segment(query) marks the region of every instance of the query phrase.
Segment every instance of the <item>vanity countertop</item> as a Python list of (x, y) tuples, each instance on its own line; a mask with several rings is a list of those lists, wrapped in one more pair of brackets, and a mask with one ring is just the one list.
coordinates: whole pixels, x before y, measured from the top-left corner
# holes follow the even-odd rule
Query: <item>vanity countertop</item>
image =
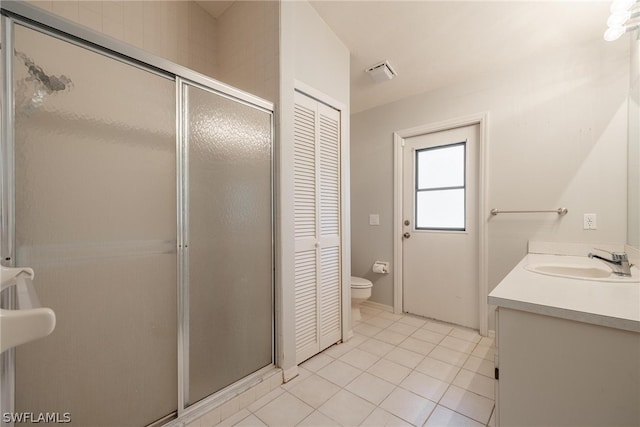
[(626, 283), (608, 282), (551, 276), (530, 271), (524, 267), (530, 264), (539, 264), (572, 262), (583, 263), (589, 258), (583, 257), (529, 253), (524, 257), (488, 296), (488, 302), (492, 305), (593, 324), (636, 332), (640, 332), (640, 283)]

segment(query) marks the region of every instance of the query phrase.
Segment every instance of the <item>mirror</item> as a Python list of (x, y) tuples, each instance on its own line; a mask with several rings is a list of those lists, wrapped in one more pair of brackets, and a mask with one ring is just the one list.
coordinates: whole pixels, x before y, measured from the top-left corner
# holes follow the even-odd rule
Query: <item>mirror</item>
[(628, 179), (627, 192), (627, 244), (636, 248), (640, 249), (640, 39), (636, 38), (631, 44), (631, 82), (629, 90), (629, 131), (628, 140), (629, 146), (627, 156), (627, 175)]
[(631, 75), (628, 114), (628, 189), (627, 244), (636, 248), (640, 249), (640, 38), (640, 34), (638, 34), (631, 44), (631, 65), (630, 69)]

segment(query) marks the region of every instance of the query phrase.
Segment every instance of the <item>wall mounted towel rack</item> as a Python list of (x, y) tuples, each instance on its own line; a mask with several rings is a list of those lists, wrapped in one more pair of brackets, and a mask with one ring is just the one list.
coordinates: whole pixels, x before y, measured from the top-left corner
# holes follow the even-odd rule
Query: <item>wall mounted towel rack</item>
[(568, 208), (560, 208), (553, 210), (513, 210), (509, 211), (505, 210), (500, 210), (495, 208), (490, 210), (490, 214), (494, 216), (499, 214), (510, 213), (556, 213), (560, 216), (566, 215), (568, 212)]

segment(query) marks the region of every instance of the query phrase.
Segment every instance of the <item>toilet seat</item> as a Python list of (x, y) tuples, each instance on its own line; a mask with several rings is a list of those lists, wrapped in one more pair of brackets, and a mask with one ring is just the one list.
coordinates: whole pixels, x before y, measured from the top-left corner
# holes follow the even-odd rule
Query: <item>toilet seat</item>
[(360, 289), (372, 288), (372, 282), (366, 279), (358, 277), (352, 276), (351, 279), (351, 288)]

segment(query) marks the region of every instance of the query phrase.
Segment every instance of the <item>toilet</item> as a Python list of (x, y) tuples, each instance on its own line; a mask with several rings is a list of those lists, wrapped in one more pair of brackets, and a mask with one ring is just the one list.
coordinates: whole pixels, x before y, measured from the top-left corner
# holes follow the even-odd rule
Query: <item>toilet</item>
[(361, 303), (370, 298), (372, 293), (372, 282), (366, 279), (358, 277), (352, 276), (351, 279), (351, 295), (352, 317), (352, 321), (356, 321), (361, 319), (360, 307)]

